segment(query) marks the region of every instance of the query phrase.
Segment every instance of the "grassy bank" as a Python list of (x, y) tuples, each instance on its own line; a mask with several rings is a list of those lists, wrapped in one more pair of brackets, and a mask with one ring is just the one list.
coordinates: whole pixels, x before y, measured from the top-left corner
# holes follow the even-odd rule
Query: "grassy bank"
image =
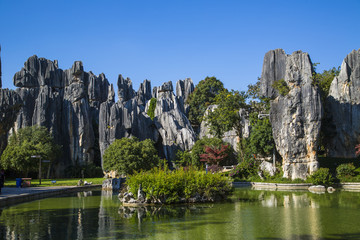
[[(39, 183), (39, 179), (32, 179), (31, 182), (31, 187), (46, 187), (65, 186), (76, 186), (80, 178), (68, 178), (66, 179), (42, 179), (41, 182), (41, 186)], [(95, 184), (101, 184), (104, 180), (104, 178), (85, 178), (84, 181), (90, 182), (94, 185)], [(6, 179), (5, 182), (5, 187), (16, 187), (16, 179)], [(55, 183), (51, 182), (53, 181), (57, 181)]]

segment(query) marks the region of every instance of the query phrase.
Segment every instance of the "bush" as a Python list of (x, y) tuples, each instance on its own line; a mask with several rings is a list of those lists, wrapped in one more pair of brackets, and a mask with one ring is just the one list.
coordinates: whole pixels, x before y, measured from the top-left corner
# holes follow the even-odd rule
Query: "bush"
[(147, 114), (151, 119), (152, 120), (154, 119), (155, 115), (155, 110), (157, 101), (156, 98), (151, 98), (150, 101), (149, 107), (147, 113)]
[(137, 138), (133, 137), (134, 138), (128, 138), (116, 139), (105, 151), (103, 157), (103, 166), (104, 170), (108, 171), (112, 170), (117, 171), (118, 174), (122, 174), (124, 175), (131, 174), (135, 171), (148, 170), (158, 165), (159, 159), (158, 155), (153, 143), (149, 138), (143, 141), (139, 141)]
[(343, 164), (339, 165), (336, 169), (336, 177), (339, 179), (346, 177), (354, 176), (356, 175), (355, 170), (356, 170), (355, 166), (351, 163), (346, 163), (348, 164)]
[(315, 185), (323, 185), (328, 186), (332, 184), (333, 184), (334, 180), (331, 174), (330, 173), (328, 168), (320, 168), (309, 177), (309, 181), (310, 181)]
[(230, 177), (240, 179), (244, 179), (242, 180), (248, 179), (248, 178), (253, 176), (257, 176), (258, 169), (259, 165), (253, 157), (247, 157), (234, 168), (229, 174)]
[(274, 81), (273, 85), (271, 86), (278, 91), (280, 95), (285, 96), (289, 93), (290, 89), (287, 84), (285, 80), (283, 79), (279, 79), (281, 80)]
[(223, 198), (231, 192), (231, 185), (228, 178), (220, 174), (207, 174), (203, 171), (197, 171), (192, 168), (185, 170), (181, 169), (173, 171), (167, 169), (155, 168), (150, 171), (136, 173), (128, 177), (127, 182), (126, 181), (130, 191), (137, 197), (138, 188), (141, 183), (142, 189), (146, 195), (146, 198), (151, 200), (152, 202), (173, 203), (179, 202), (181, 198), (185, 198), (186, 200), (199, 194), (208, 198), (209, 199), (216, 199)]

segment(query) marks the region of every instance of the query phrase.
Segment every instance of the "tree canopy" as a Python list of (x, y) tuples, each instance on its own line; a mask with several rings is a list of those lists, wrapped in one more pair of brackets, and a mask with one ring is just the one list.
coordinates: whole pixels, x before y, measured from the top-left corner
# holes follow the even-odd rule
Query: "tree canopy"
[(241, 135), (242, 128), (241, 123), (239, 112), (240, 108), (247, 108), (246, 100), (247, 98), (245, 92), (234, 91), (234, 90), (229, 91), (225, 89), (218, 94), (215, 98), (215, 103), (217, 107), (207, 113), (206, 119), (211, 134), (218, 138), (221, 138), (225, 132), (232, 130), (234, 127), (236, 130), (238, 135)]
[(26, 127), (18, 130), (18, 132), (14, 132), (9, 138), (9, 142), (1, 157), (1, 166), (6, 170), (8, 169), (17, 171), (22, 173), (27, 174), (32, 171), (37, 171), (39, 162), (30, 157), (34, 155), (39, 155), (43, 159), (52, 161), (56, 159), (60, 154), (61, 146), (55, 144), (52, 136), (49, 132), (45, 127), (35, 126), (31, 127)]
[(157, 151), (154, 146), (153, 142), (149, 139), (140, 142), (137, 138), (133, 137), (131, 138), (126, 138), (116, 139), (105, 151), (103, 157), (103, 167), (105, 171), (116, 170), (118, 174), (122, 174), (126, 175), (131, 174), (135, 171), (145, 170), (149, 170), (154, 167), (158, 165), (160, 159), (159, 159)]
[(215, 98), (217, 94), (224, 90), (224, 87), (222, 82), (214, 77), (206, 77), (205, 79), (200, 81), (196, 86), (194, 91), (189, 96), (187, 103), (190, 107), (189, 115), (189, 119), (193, 126), (199, 126), (201, 122), (207, 107), (215, 102)]

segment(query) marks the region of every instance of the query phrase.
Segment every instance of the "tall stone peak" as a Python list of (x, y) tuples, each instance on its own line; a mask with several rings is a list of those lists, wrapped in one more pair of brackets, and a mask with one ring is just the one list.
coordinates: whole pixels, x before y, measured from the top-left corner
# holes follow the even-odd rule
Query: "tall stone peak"
[(129, 100), (134, 97), (135, 93), (132, 86), (132, 81), (128, 78), (124, 79), (122, 75), (120, 74), (119, 73), (117, 85), (118, 87), (118, 97), (120, 102), (124, 102)]
[(179, 96), (183, 97), (184, 101), (185, 103), (191, 93), (194, 91), (194, 86), (193, 82), (191, 78), (187, 78), (184, 80), (178, 80), (176, 86), (176, 95)]
[(266, 53), (264, 58), (261, 78), (260, 91), (260, 95), (266, 97), (273, 99), (279, 96), (279, 92), (273, 88), (274, 81), (283, 80), (289, 85), (296, 86), (307, 83), (312, 81), (311, 76), (312, 78), (313, 69), (311, 60), (309, 54), (300, 50), (294, 52), (290, 55), (287, 55), (283, 49), (276, 49), (270, 51)]
[(13, 82), (16, 87), (23, 87), (30, 88), (42, 86), (47, 85), (51, 87), (61, 88), (64, 87), (64, 83), (62, 80), (62, 75), (63, 71), (57, 67), (57, 62), (52, 61), (44, 58), (38, 58), (35, 54), (24, 63), (24, 67), (18, 72), (14, 75)]
[(332, 133), (328, 137), (329, 142), (328, 149), (328, 155), (331, 157), (356, 158), (355, 149), (356, 145), (360, 144), (359, 135), (360, 137), (360, 96), (359, 92), (360, 86), (360, 49), (358, 50), (354, 50), (346, 56), (341, 65), (341, 69), (339, 75), (334, 78), (331, 84), (328, 97), (326, 101), (327, 122), (331, 123), (326, 132)]
[[(262, 95), (274, 99), (271, 101), (270, 118), (272, 126), (272, 130), (276, 147), (283, 160), (283, 165), (284, 177), (295, 179), (296, 178), (304, 179), (318, 168), (317, 153), (317, 149), (322, 117), (322, 108), (319, 91), (312, 83), (312, 75), (313, 71), (311, 59), (308, 54), (301, 51), (297, 51), (288, 56), (282, 49), (272, 50), (265, 54), (264, 63), (260, 87)], [(287, 85), (289, 92), (283, 96), (273, 87), (274, 82), (283, 79)]]

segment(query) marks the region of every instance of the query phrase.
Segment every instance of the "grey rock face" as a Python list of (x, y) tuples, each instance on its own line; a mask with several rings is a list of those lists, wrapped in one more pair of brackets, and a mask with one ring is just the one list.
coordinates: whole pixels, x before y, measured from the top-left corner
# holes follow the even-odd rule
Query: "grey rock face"
[(343, 60), (339, 76), (335, 77), (331, 85), (328, 97), (326, 101), (326, 105), (329, 115), (329, 121), (331, 121), (334, 126), (333, 130), (333, 135), (329, 138), (328, 155), (331, 157), (339, 157), (352, 158), (356, 157), (355, 152), (355, 146), (360, 143), (360, 96), (359, 92), (360, 86), (360, 48), (358, 51), (354, 50)]
[(193, 82), (191, 78), (186, 78), (185, 80), (181, 80), (177, 81), (176, 88), (176, 96), (183, 97), (185, 103), (191, 93), (194, 91), (194, 86)]
[(260, 164), (259, 168), (262, 172), (266, 172), (269, 173), (270, 176), (274, 176), (276, 173), (276, 167), (272, 166), (274, 165), (266, 161), (264, 161)]
[(118, 89), (118, 93), (119, 101), (123, 102), (129, 100), (135, 96), (135, 92), (133, 89), (131, 80), (128, 78), (124, 79), (121, 74), (120, 74), (118, 78), (118, 83), (117, 81)]
[(175, 153), (177, 149), (181, 149), (182, 151), (191, 149), (195, 142), (195, 134), (192, 128), (190, 123), (185, 114), (184, 111), (183, 101), (180, 101), (178, 97), (173, 93), (173, 86), (171, 80), (170, 82), (164, 83), (161, 87), (157, 88), (157, 99), (155, 111), (155, 116), (154, 121), (162, 140), (163, 150), (166, 159), (170, 160), (175, 158)]
[(158, 133), (155, 126), (153, 121), (150, 118), (144, 111), (144, 107), (138, 103), (136, 97), (125, 102), (121, 102), (119, 101), (116, 103), (109, 101), (105, 102), (100, 105), (99, 121), (99, 140), (101, 155), (102, 155), (109, 145), (117, 139), (125, 137), (137, 137), (141, 141), (146, 139), (150, 139), (157, 143), (158, 139)]
[(110, 178), (112, 179), (107, 179), (103, 181), (102, 185), (102, 189), (105, 190), (111, 190), (116, 191), (120, 190), (121, 184), (121, 178)]
[(275, 98), (279, 95), (275, 89), (272, 86), (274, 82), (281, 79), (285, 79), (286, 65), (286, 55), (283, 49), (275, 49), (277, 50), (273, 50), (266, 53), (264, 58), (262, 71), (262, 75), (261, 77), (262, 79), (260, 87), (260, 95), (265, 96), (271, 98)]
[[(293, 179), (298, 178), (304, 179), (318, 168), (317, 153), (318, 140), (320, 131), (322, 115), (322, 107), (318, 90), (312, 84), (312, 64), (309, 55), (300, 51), (295, 52), (291, 55), (286, 55), (284, 51), (280, 50), (276, 50), (266, 53), (264, 61), (266, 65), (263, 69), (261, 80), (261, 88), (266, 97), (276, 97), (271, 103), (270, 118), (274, 138), (277, 149), (283, 160), (283, 165), (284, 177)], [(272, 87), (272, 82), (279, 79), (276, 78), (283, 78), (287, 84), (290, 90), (286, 96), (279, 95)]]
[(140, 85), (139, 89), (137, 93), (138, 103), (145, 106), (146, 102), (152, 98), (152, 95), (151, 84), (149, 80), (144, 80), (144, 82), (140, 84)]
[(16, 117), (21, 107), (22, 103), (22, 102), (19, 96), (15, 91), (7, 89), (0, 89), (0, 156), (7, 144), (7, 139), (9, 130), (13, 127), (16, 119)]
[(58, 68), (57, 61), (52, 61), (34, 56), (26, 61), (23, 68), (14, 77), (14, 83), (18, 88), (16, 90), (23, 104), (18, 115), (14, 126), (15, 130), (26, 126), (39, 125), (47, 127), (54, 137), (55, 141), (63, 147), (63, 154), (62, 158), (54, 167), (57, 176), (63, 174), (63, 170), (68, 166), (76, 164), (94, 163), (94, 149), (98, 143), (95, 139), (94, 123), (97, 129), (100, 104), (110, 98), (114, 95), (112, 86), (111, 86), (103, 73), (96, 77), (93, 73), (84, 72), (83, 66), (81, 62), (75, 62), (72, 68), (64, 71)]

